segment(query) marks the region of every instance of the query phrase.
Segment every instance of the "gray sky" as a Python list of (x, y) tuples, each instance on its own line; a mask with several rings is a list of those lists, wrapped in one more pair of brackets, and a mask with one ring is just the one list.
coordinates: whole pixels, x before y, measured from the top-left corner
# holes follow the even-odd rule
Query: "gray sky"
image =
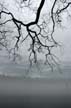
[[(65, 23), (65, 26), (66, 28), (59, 30), (61, 29), (57, 29), (55, 33), (55, 37), (57, 40), (57, 41), (61, 42), (62, 46), (62, 47), (59, 53), (57, 51), (55, 52), (58, 53), (59, 57), (63, 59), (63, 61), (71, 61), (71, 23), (68, 19)], [(17, 9), (18, 5), (16, 6), (14, 2), (16, 0), (6, 0), (6, 3), (5, 5), (7, 5), (9, 10), (10, 11), (14, 13), (14, 16), (22, 20), (27, 22), (35, 19), (35, 12), (34, 14), (32, 10), (30, 10), (30, 12), (28, 8), (24, 8), (21, 12), (21, 10), (18, 10), (18, 7)], [(46, 7), (47, 1), (48, 0), (46, 0), (46, 4), (45, 4), (43, 9), (43, 13), (47, 11), (47, 9), (49, 9), (50, 5), (47, 6), (49, 7), (47, 8), (46, 9), (47, 5)], [(33, 0), (31, 1), (35, 3), (34, 4), (33, 8), (36, 7), (38, 7), (40, 0), (37, 0), (37, 1), (36, 5), (35, 2), (36, 0), (35, 1)], [(25, 44), (24, 47), (26, 50)], [(5, 3), (5, 0), (3, 0), (4, 1)], [(50, 2), (48, 3), (50, 4)], [(26, 56), (26, 53), (25, 54)]]

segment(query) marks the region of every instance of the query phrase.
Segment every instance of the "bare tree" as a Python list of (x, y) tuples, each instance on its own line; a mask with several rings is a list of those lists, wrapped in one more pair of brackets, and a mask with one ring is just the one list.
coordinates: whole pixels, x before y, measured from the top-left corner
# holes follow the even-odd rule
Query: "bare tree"
[[(13, 11), (8, 10), (7, 5), (5, 7), (5, 1), (1, 2), (0, 5), (0, 45), (6, 48), (6, 49), (9, 53), (13, 55), (14, 59), (18, 56), (18, 54), (17, 52), (20, 47), (21, 44), (24, 43), (27, 38), (31, 39), (31, 43), (29, 43), (30, 48), (27, 50), (30, 52), (29, 56), (29, 60), (31, 64), (34, 63), (36, 63), (38, 59), (38, 54), (42, 53), (45, 57), (45, 63), (49, 65), (52, 69), (52, 65), (51, 61), (55, 63), (56, 65), (57, 61), (57, 57), (52, 53), (53, 49), (61, 45), (56, 41), (54, 37), (54, 33), (58, 24), (61, 28), (63, 19), (64, 18), (63, 13), (65, 13), (70, 17), (71, 0), (38, 0), (40, 1), (36, 0), (13, 0), (15, 4), (15, 8), (17, 5), (18, 10), (20, 9), (21, 11), (25, 9), (29, 9), (31, 11), (35, 14), (35, 20), (30, 21), (30, 20), (27, 22), (25, 22), (25, 18), (23, 17), (23, 20), (19, 19), (18, 16), (14, 15), (15, 12)], [(43, 8), (45, 8), (45, 4), (47, 5), (46, 10), (46, 12), (43, 11)], [(38, 3), (35, 8), (34, 6), (32, 6), (36, 3)], [(50, 4), (51, 2), (51, 5), (49, 9), (47, 8)], [(12, 42), (12, 45), (10, 45), (10, 42)], [(28, 18), (28, 17), (26, 18), (27, 20)], [(13, 37), (11, 36), (14, 35)]]

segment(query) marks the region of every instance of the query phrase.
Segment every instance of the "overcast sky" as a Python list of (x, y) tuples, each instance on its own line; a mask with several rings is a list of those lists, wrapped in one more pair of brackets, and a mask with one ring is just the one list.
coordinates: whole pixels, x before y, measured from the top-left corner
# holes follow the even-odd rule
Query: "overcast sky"
[[(69, 20), (67, 20), (65, 24), (66, 28), (64, 29), (60, 29), (62, 30), (58, 29), (55, 33), (55, 36), (57, 40), (57, 41), (61, 42), (62, 46), (60, 53), (59, 52), (60, 56), (59, 57), (66, 61), (71, 61), (71, 21)], [(26, 8), (23, 10), (22, 11), (23, 14), (21, 14), (21, 10), (18, 10), (18, 7), (17, 9), (18, 5), (16, 6), (14, 2), (14, 0), (6, 0), (6, 3), (5, 5), (7, 5), (9, 10), (14, 13), (14, 16), (26, 22), (30, 21), (35, 19), (35, 12), (34, 14), (31, 10), (29, 11), (30, 10)], [(33, 8), (36, 7), (38, 7), (40, 0), (37, 0), (37, 3), (35, 2), (36, 0), (35, 1), (33, 0), (31, 1), (34, 2)], [(49, 6), (48, 4), (48, 8), (45, 8), (47, 7), (45, 3), (43, 10), (43, 13), (47, 11), (47, 9), (49, 9), (50, 5)], [(3, 0), (4, 1), (5, 3), (5, 0)], [(45, 1), (47, 2), (48, 0)], [(50, 4), (50, 2), (48, 3)], [(24, 18), (25, 16), (25, 20)]]

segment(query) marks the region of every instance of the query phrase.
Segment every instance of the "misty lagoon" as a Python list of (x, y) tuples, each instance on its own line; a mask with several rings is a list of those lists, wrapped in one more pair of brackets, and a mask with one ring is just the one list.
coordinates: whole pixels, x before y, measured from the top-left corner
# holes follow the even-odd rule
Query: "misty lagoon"
[[(62, 108), (71, 108), (71, 0), (0, 0), (0, 108), (17, 108)], [(48, 64), (44, 64), (45, 61)], [(32, 64), (32, 66), (29, 65)]]
[(5, 56), (4, 56), (0, 58), (0, 92), (0, 104), (1, 108), (6, 108), (4, 107), (11, 108), (15, 108), (13, 107), (22, 108), (56, 108), (69, 108), (71, 105), (71, 62), (64, 62), (61, 64), (59, 64), (59, 67), (56, 66), (55, 65), (53, 73), (51, 70), (48, 66), (49, 65), (43, 65), (41, 61), (40, 60), (39, 65), (33, 65), (31, 68), (28, 62), (18, 63), (13, 62), (8, 60), (9, 59)]

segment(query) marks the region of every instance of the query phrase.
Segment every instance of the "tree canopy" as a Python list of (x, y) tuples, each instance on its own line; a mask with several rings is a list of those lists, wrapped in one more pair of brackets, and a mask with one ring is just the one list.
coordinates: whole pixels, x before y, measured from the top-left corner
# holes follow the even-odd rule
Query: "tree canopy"
[[(54, 37), (54, 32), (56, 31), (57, 27), (59, 27), (61, 28), (63, 20), (64, 20), (66, 14), (67, 17), (71, 17), (71, 11), (70, 13), (71, 5), (71, 0), (14, 0), (10, 1), (6, 0), (6, 1), (4, 0), (0, 1), (0, 45), (3, 49), (3, 46), (8, 52), (11, 57), (11, 54), (14, 60), (18, 57), (19, 54), (18, 49), (19, 51), (21, 44), (23, 48), (24, 51), (24, 47), (23, 43), (28, 39), (27, 43), (29, 43), (29, 49), (26, 50), (29, 51), (29, 60), (31, 64), (34, 63), (36, 63), (38, 60), (38, 54), (42, 54), (41, 53), (45, 56), (45, 63), (52, 67), (51, 60), (55, 63), (56, 63), (56, 61), (57, 57), (52, 53), (53, 49), (59, 47), (60, 45), (56, 40)], [(30, 13), (27, 13), (30, 15), (26, 16), (28, 9)]]

